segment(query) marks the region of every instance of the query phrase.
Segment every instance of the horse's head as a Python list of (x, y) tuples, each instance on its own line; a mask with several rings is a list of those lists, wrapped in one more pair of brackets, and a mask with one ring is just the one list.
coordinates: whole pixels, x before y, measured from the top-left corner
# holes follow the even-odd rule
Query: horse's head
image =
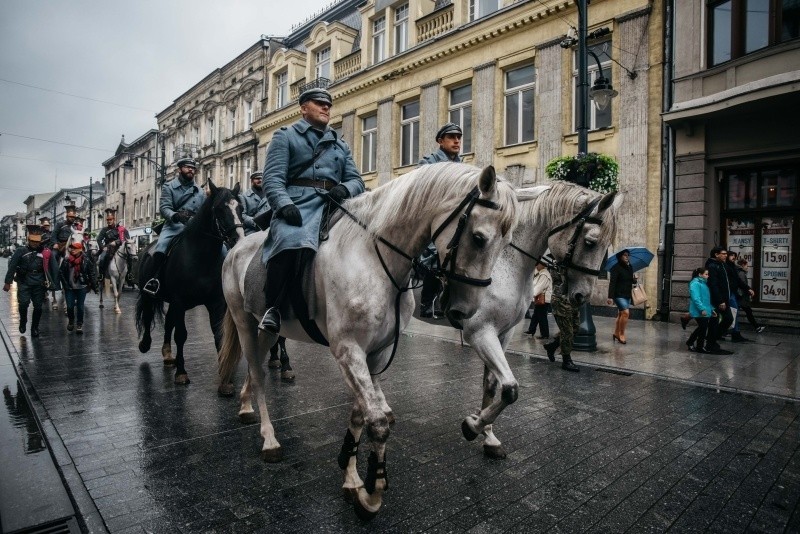
[[(616, 214), (624, 199), (624, 193), (615, 192), (602, 194), (571, 184), (554, 185), (546, 194), (553, 195), (551, 202), (554, 210), (560, 213), (559, 223), (551, 226), (547, 238), (547, 245), (555, 261), (555, 269), (559, 272), (566, 286), (565, 294), (573, 305), (580, 305), (587, 301), (591, 295), (602, 262), (616, 232)], [(562, 195), (565, 200), (559, 202), (558, 195)]]
[(239, 239), (244, 238), (244, 233), (242, 221), (243, 210), (239, 202), (240, 185), (237, 183), (232, 190), (222, 187), (217, 187), (209, 180), (210, 197), (211, 207), (215, 227), (218, 235), (224, 242), (229, 249), (233, 247)]
[(446, 289), (443, 301), (446, 316), (453, 324), (458, 325), (477, 311), (484, 289), (491, 281), (491, 272), (500, 253), (510, 241), (516, 222), (517, 202), (512, 186), (497, 179), (494, 168), (490, 166), (482, 170), (464, 165), (444, 164), (450, 166), (448, 170), (464, 173), (472, 177), (473, 190), (465, 195), (441, 201), (439, 212), (433, 219), (431, 229), (433, 240), (439, 253), (441, 265), (441, 276), (445, 279)]

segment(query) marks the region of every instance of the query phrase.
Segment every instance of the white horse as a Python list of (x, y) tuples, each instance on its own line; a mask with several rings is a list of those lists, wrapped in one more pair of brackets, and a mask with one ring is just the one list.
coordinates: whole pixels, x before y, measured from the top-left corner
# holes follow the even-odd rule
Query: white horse
[(556, 182), (551, 185), (518, 190), (518, 198), (520, 202), (518, 223), (512, 244), (501, 253), (493, 272), (493, 281), (476, 314), (462, 322), (464, 338), (484, 362), (484, 394), (481, 412), (466, 417), (462, 424), (462, 432), (466, 439), (471, 440), (484, 433), (484, 453), (491, 458), (506, 458), (506, 452), (492, 430), (492, 423), (503, 410), (517, 399), (518, 384), (506, 360), (505, 351), (513, 333), (513, 329), (523, 318), (533, 297), (533, 278), (535, 266), (548, 249), (555, 260), (555, 268), (562, 271), (569, 299), (576, 307), (588, 299), (596, 282), (599, 268), (616, 232), (616, 215), (625, 195), (620, 193), (601, 194), (570, 183)]
[[(115, 313), (121, 313), (119, 302), (123, 286), (125, 283), (128, 271), (128, 263), (134, 256), (132, 249), (134, 238), (128, 238), (122, 246), (110, 250), (106, 253), (113, 254), (107, 268), (106, 278), (108, 281), (114, 297), (115, 304), (114, 309)], [(105, 291), (101, 287), (99, 308), (104, 308), (103, 295)]]
[[(359, 517), (372, 518), (381, 507), (383, 493), (387, 487), (385, 456), (390, 410), (374, 376), (390, 362), (396, 338), (409, 321), (414, 308), (413, 294), (407, 290), (413, 262), (427, 244), (434, 240), (446, 270), (447, 284), (446, 315), (455, 321), (464, 321), (476, 312), (499, 252), (509, 243), (516, 220), (517, 204), (514, 188), (496, 179), (493, 167), (482, 170), (464, 164), (426, 165), (343, 204), (360, 223), (342, 215), (312, 261), (313, 316), (356, 399), (338, 465), (345, 471), (344, 492), (352, 498)], [(259, 332), (257, 325), (266, 308), (260, 285), (253, 278), (255, 272), (263, 278), (262, 268), (247, 270), (252, 261), (259, 262), (265, 232), (250, 235), (229, 253), (223, 266), (223, 289), (228, 306), (225, 318), (223, 346), (220, 352), (221, 390), (227, 383), (242, 353), (247, 357), (251, 387), (261, 415), (262, 459), (278, 462), (282, 451), (270, 420), (264, 396), (264, 358), (278, 336)], [(358, 445), (364, 425), (372, 447), (365, 483), (358, 476), (356, 462)], [(294, 317), (285, 317), (279, 334), (297, 340), (312, 341)], [(250, 396), (242, 389), (240, 417), (252, 416), (253, 410)]]

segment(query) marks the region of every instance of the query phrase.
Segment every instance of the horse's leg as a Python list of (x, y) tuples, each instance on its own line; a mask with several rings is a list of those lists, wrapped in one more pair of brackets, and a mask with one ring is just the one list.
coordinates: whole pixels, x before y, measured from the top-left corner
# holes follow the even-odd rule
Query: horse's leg
[(388, 404), (379, 382), (379, 375), (377, 375), (372, 377), (373, 386), (378, 397), (381, 407), (381, 409), (386, 416), (389, 423), (391, 425), (395, 423), (396, 419), (391, 408)]
[(363, 487), (363, 482), (358, 474), (357, 465), (357, 454), (364, 423), (364, 419), (358, 402), (355, 402), (351, 412), (350, 423), (337, 459), (339, 467), (344, 471), (344, 482), (342, 488), (344, 497), (350, 502), (356, 502), (358, 495), (358, 489)]
[(240, 409), (238, 415), (241, 423), (246, 424), (254, 423), (257, 420), (255, 414), (252, 404), (252, 388), (249, 368), (247, 374), (246, 372), (244, 383), (240, 392)]
[(100, 278), (98, 284), (99, 286), (98, 290), (99, 296), (99, 308), (104, 308), (103, 295), (104, 295), (105, 285), (105, 278), (101, 279)]
[(268, 361), (268, 367), (274, 369), (281, 368), (281, 361), (279, 355), (279, 346), (283, 340), (285, 343), (285, 338), (279, 335), (278, 339), (278, 343), (274, 345), (270, 348), (270, 357)]
[(119, 307), (119, 294), (121, 291), (121, 286), (119, 282), (119, 277), (115, 276), (111, 278), (111, 286), (113, 294), (115, 304), (114, 309), (115, 313), (121, 313), (121, 309)]
[[(487, 440), (484, 444), (484, 453), (489, 457), (502, 459), (506, 457), (506, 453), (500, 442), (493, 434), (491, 425), (500, 413), (510, 404), (516, 401), (518, 394), (518, 384), (506, 360), (503, 348), (507, 339), (508, 333), (498, 336), (492, 328), (482, 328), (476, 332), (465, 328), (465, 339), (475, 350), (484, 362), (485, 366), (484, 375), (484, 393), (481, 412), (467, 416), (462, 424), (462, 432), (465, 438), (470, 441), (482, 433), (486, 434)], [(496, 395), (498, 388), (501, 393)]]
[(372, 450), (369, 457), (367, 473), (363, 488), (359, 488), (354, 504), (357, 515), (364, 519), (371, 519), (376, 515), (382, 504), (382, 494), (388, 487), (388, 480), (386, 476), (386, 445), (390, 432), (388, 420), (382, 409), (381, 404), (373, 386), (364, 350), (353, 342), (342, 342), (332, 350), (342, 370), (346, 382), (353, 392), (358, 405), (362, 407), (367, 434), (370, 439)]
[(174, 326), (174, 322), (170, 313), (169, 315), (169, 309), (164, 321), (164, 335), (161, 352), (162, 352), (163, 366), (171, 366), (175, 365), (176, 361), (172, 354), (171, 347), (171, 342)]
[(224, 298), (218, 302), (207, 303), (205, 306), (209, 315), (209, 322), (214, 338), (215, 347), (218, 353), (222, 345), (223, 329), (223, 321), (227, 307)]
[(188, 338), (188, 334), (185, 323), (185, 310), (179, 305), (171, 304), (168, 311), (167, 318), (172, 317), (172, 321), (175, 331), (174, 337), (176, 344), (176, 368), (174, 384), (185, 385), (191, 383), (185, 368), (184, 349), (184, 345)]
[[(265, 374), (264, 364), (268, 350), (277, 340), (277, 336), (264, 333), (259, 334), (255, 321), (252, 317), (248, 317), (247, 332), (239, 330), (242, 349), (248, 360), (249, 370), (248, 374), (250, 385), (258, 407), (261, 420), (260, 432), (264, 440), (261, 452), (262, 460), (269, 463), (274, 463), (282, 460), (282, 448), (275, 436), (274, 428), (269, 417), (265, 394)], [(240, 410), (240, 419), (242, 414)]]
[(295, 374), (291, 366), (288, 354), (285, 347), (286, 338), (280, 336), (276, 344), (270, 349), (273, 350), (278, 345), (280, 352), (281, 379), (285, 381), (293, 381), (295, 378)]

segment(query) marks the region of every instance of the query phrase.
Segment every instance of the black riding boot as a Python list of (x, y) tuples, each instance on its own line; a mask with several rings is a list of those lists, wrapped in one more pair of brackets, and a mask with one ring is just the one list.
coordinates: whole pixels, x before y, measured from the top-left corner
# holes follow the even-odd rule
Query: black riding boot
[(161, 271), (166, 260), (166, 254), (161, 252), (156, 252), (153, 256), (153, 277), (149, 280), (146, 283), (142, 290), (154, 296), (160, 289), (160, 281)]
[(543, 345), (547, 353), (548, 358), (551, 362), (555, 362), (555, 352), (558, 348), (560, 344), (560, 339), (557, 335), (552, 341)]
[(267, 279), (264, 287), (266, 311), (259, 325), (259, 329), (275, 334), (280, 331), (281, 318), (279, 309), (282, 303), (287, 287), (292, 281), (296, 266), (297, 250), (287, 250), (277, 254), (269, 260), (267, 267)]
[(32, 315), (31, 328), (31, 337), (39, 337), (39, 327), (38, 329), (39, 324), (43, 311), (41, 307), (37, 307), (39, 308), (34, 308)]
[(27, 315), (28, 307), (19, 307), (19, 333), (25, 333), (26, 331), (27, 319)]

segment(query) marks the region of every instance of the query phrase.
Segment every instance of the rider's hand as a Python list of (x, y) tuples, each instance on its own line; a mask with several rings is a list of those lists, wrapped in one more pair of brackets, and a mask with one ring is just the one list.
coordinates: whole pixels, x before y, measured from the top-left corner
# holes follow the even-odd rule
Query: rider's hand
[(7, 292), (9, 291), (11, 286), (10, 285), (9, 283), (5, 283), (3, 287), (3, 291)]
[(283, 219), (289, 224), (293, 226), (302, 226), (303, 223), (301, 214), (298, 208), (293, 204), (289, 204), (279, 209), (277, 213), (278, 217)]
[(329, 191), (328, 195), (331, 200), (337, 205), (341, 204), (344, 200), (350, 197), (349, 190), (342, 184), (338, 184)]

